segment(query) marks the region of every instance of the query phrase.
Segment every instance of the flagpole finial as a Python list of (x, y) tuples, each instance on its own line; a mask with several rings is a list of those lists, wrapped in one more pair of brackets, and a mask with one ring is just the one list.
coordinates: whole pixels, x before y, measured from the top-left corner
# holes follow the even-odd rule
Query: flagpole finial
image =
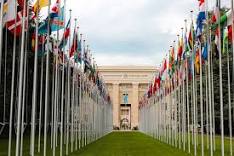
[(77, 21), (77, 18), (75, 18), (74, 21)]

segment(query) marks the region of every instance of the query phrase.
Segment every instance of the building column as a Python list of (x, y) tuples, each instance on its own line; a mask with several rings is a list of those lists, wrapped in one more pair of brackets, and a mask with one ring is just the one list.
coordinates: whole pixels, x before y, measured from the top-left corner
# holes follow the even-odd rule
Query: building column
[(114, 83), (113, 86), (113, 126), (118, 126), (120, 129), (120, 109), (119, 94), (119, 83)]
[(139, 102), (138, 98), (139, 88), (139, 83), (134, 82), (133, 84), (132, 82), (133, 87), (132, 88), (132, 92), (133, 96), (131, 97), (133, 97), (131, 107), (131, 128), (136, 127), (134, 126), (138, 126), (138, 106)]

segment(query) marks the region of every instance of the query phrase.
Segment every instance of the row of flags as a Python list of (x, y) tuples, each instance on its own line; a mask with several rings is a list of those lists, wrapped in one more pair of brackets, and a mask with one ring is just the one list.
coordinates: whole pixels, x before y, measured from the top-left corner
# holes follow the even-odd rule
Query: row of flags
[[(158, 73), (155, 76), (153, 81), (148, 85), (148, 90), (140, 102), (140, 108), (147, 103), (145, 99), (149, 99), (153, 96), (157, 96), (162, 94), (162, 89), (165, 96), (169, 94), (178, 86), (181, 81), (185, 80), (186, 76), (186, 70), (188, 70), (188, 76), (191, 81), (193, 74), (200, 74), (200, 63), (203, 65), (207, 64), (208, 58), (209, 48), (213, 48), (212, 42), (216, 43), (215, 44), (215, 51), (211, 55), (217, 56), (214, 58), (218, 59), (218, 44), (219, 38), (221, 41), (222, 53), (228, 53), (227, 49), (231, 46), (233, 41), (232, 32), (233, 26), (232, 13), (232, 9), (221, 9), (220, 11), (220, 6), (217, 4), (213, 11), (207, 11), (206, 7), (205, 0), (198, 0), (199, 11), (196, 20), (196, 26), (191, 18), (191, 24), (189, 28), (189, 32), (187, 32), (187, 25), (183, 28), (181, 34), (178, 38), (177, 45), (174, 40), (174, 44), (170, 47), (169, 54), (164, 58)], [(201, 54), (202, 60), (200, 61), (200, 56)], [(211, 43), (208, 43), (210, 39)], [(220, 17), (217, 16), (220, 15)]]
[[(26, 2), (23, 0), (5, 0), (2, 2), (1, 0), (0, 4), (4, 6), (3, 12), (4, 14), (2, 19), (5, 27), (14, 35), (18, 38), (22, 33), (22, 27), (24, 11), (25, 11), (25, 15), (24, 19), (26, 24), (25, 25), (25, 31), (30, 30), (34, 30), (30, 37), (32, 42), (30, 44), (34, 53), (36, 47), (37, 46), (38, 56), (46, 55), (47, 40), (47, 36), (50, 35), (49, 43), (50, 51), (53, 52), (58, 51), (60, 62), (61, 64), (65, 64), (71, 61), (80, 64), (83, 68), (84, 73), (87, 73), (90, 80), (92, 80), (95, 84), (99, 84), (102, 86), (103, 82), (97, 82), (97, 81), (102, 81), (97, 71), (97, 67), (95, 63), (92, 59), (89, 47), (84, 45), (86, 43), (82, 40), (82, 36), (79, 32), (79, 28), (75, 26), (72, 34), (72, 29), (72, 20), (70, 17), (65, 24), (65, 8), (61, 4), (61, 0), (56, 0), (56, 2), (50, 6), (49, 0), (39, 0)], [(45, 19), (42, 19), (40, 15), (41, 11), (46, 7), (50, 7), (50, 11)], [(58, 37), (62, 38), (58, 40), (57, 39), (52, 37), (51, 36), (57, 32), (61, 32), (63, 29), (63, 34)], [(103, 92), (104, 89), (99, 86), (101, 93), (107, 93), (107, 91)], [(38, 38), (38, 45), (34, 45), (36, 37)], [(38, 29), (36, 30), (36, 23), (38, 20)], [(106, 97), (109, 95), (102, 95)], [(26, 6), (23, 6), (25, 2)], [(57, 45), (54, 40), (56, 40)], [(71, 40), (71, 43), (68, 41)], [(38, 36), (35, 35), (38, 34)]]

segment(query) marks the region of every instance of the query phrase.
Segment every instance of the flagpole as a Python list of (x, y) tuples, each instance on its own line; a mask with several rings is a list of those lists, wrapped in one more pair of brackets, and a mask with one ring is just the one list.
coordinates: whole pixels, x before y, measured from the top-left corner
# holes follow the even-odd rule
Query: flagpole
[[(23, 79), (23, 69), (24, 61), (23, 63), (24, 59), (24, 49), (25, 51), (24, 47), (25, 35), (25, 24), (26, 8), (26, 1), (24, 1), (23, 11), (22, 22), (22, 29), (21, 44), (20, 61), (19, 75), (19, 79), (18, 94), (19, 100), (18, 98), (17, 111), (17, 128), (16, 145), (16, 156), (19, 156), (19, 145), (20, 143), (19, 144), (20, 138), (20, 123), (21, 115), (22, 99), (22, 95)], [(0, 48), (1, 50), (1, 46)]]
[[(230, 156), (232, 156), (233, 155), (232, 150), (232, 114), (231, 99), (231, 92), (230, 77), (230, 67), (229, 58), (229, 54), (228, 41), (227, 43), (227, 72), (228, 76), (227, 74), (228, 78), (228, 106), (229, 122), (229, 140), (230, 140), (229, 144), (230, 152)], [(225, 46), (226, 46), (226, 45), (222, 45)]]
[[(64, 133), (63, 129), (64, 123), (64, 114), (63, 116), (64, 112), (64, 87), (65, 83), (64, 85), (65, 77), (64, 79), (65, 75), (65, 57), (64, 59), (65, 55), (65, 44), (63, 41), (62, 56), (63, 54), (62, 61), (63, 61), (62, 64), (62, 82), (61, 86), (62, 84), (61, 91), (61, 119), (60, 123), (61, 121), (60, 128), (60, 156), (64, 155), (63, 154), (63, 137)], [(66, 0), (64, 0), (64, 10), (63, 15), (64, 13), (63, 22), (64, 22), (63, 25), (64, 29), (63, 34), (65, 34), (66, 28), (65, 29), (66, 17)]]
[[(78, 136), (79, 140), (78, 138), (79, 142), (79, 146), (78, 149), (82, 148), (81, 147), (81, 106), (82, 100), (81, 102), (82, 98), (81, 100), (82, 95), (81, 93), (82, 89), (81, 91), (82, 87), (81, 89), (82, 82), (81, 84), (82, 78), (82, 49), (81, 51), (80, 58), (81, 56), (80, 60), (81, 58), (80, 67), (80, 71), (81, 69), (79, 80), (79, 117), (78, 132), (79, 132)], [(80, 45), (82, 41), (82, 34), (80, 34), (80, 42), (81, 40)]]
[[(14, 28), (14, 33), (13, 46), (12, 63), (12, 69), (11, 90), (10, 108), (9, 125), (9, 131), (8, 148), (8, 156), (11, 156), (11, 149), (12, 133), (12, 125), (13, 111), (14, 97), (15, 81), (15, 69), (16, 53), (16, 25)], [(14, 23), (16, 23), (17, 19), (17, 5), (15, 2), (15, 10), (16, 14), (15, 16)], [(1, 41), (0, 44), (2, 44)], [(0, 65), (1, 67), (1, 62)], [(1, 78), (1, 73), (0, 76)]]
[[(34, 67), (33, 86), (32, 103), (31, 117), (32, 121), (31, 128), (30, 145), (30, 154), (33, 155), (34, 155), (35, 133), (35, 126), (36, 110), (37, 94), (37, 73), (38, 57), (38, 28), (39, 24), (38, 9), (37, 10), (36, 26), (35, 29), (36, 32), (35, 37), (35, 45), (34, 62)], [(39, 5), (39, 1), (37, 1), (37, 8)]]
[(0, 13), (1, 11), (0, 16), (0, 84), (1, 82), (1, 75), (2, 71), (1, 71), (2, 57), (2, 47), (3, 41), (2, 43), (3, 39), (3, 34), (2, 36), (3, 30), (3, 25), (4, 27), (3, 22), (4, 6), (3, 8), (4, 4), (4, 1), (2, 0), (1, 3), (2, 1), (1, 5), (0, 10), (1, 8)]
[[(221, 118), (220, 119), (221, 135), (221, 155), (224, 156), (224, 131), (223, 110), (223, 92), (222, 75), (222, 54), (221, 49), (222, 51), (221, 46), (221, 33), (220, 31), (221, 27), (220, 27), (221, 25), (220, 20), (219, 20), (218, 25), (218, 34), (219, 38), (218, 43), (219, 61), (219, 77), (220, 93), (220, 114)], [(218, 8), (220, 12), (220, 10), (221, 4), (220, 0), (218, 0)], [(220, 13), (219, 11), (218, 13), (218, 19), (221, 19), (220, 18)]]
[[(68, 65), (67, 85), (67, 119), (66, 123), (67, 121), (66, 130), (66, 155), (68, 155), (69, 138), (69, 126), (70, 128), (69, 124), (70, 125), (69, 121), (70, 117), (70, 54), (68, 50), (68, 63), (67, 67)], [(69, 51), (71, 47), (71, 36), (69, 39)], [(70, 20), (71, 18), (71, 14), (72, 10), (71, 9), (69, 10), (70, 16)], [(70, 33), (68, 34), (71, 34), (71, 24), (69, 29)]]
[[(46, 60), (46, 76), (45, 93), (45, 106), (44, 123), (44, 145), (43, 150), (44, 148), (43, 155), (46, 156), (47, 142), (47, 128), (48, 120), (47, 122), (48, 113), (49, 97), (49, 86), (50, 86), (49, 82), (49, 78), (50, 72), (49, 74), (50, 66), (50, 53), (49, 49), (50, 39), (50, 16), (48, 16), (48, 20), (47, 33), (47, 43), (46, 48), (47, 46), (46, 53), (47, 53)], [(51, 0), (49, 0), (48, 9), (48, 15), (50, 14), (50, 10)]]
[(201, 42), (199, 41), (198, 40), (199, 44), (199, 52), (200, 56), (199, 54), (200, 64), (200, 107), (201, 117), (200, 115), (201, 119), (201, 155), (204, 156), (204, 139), (203, 134), (204, 136), (203, 132), (204, 134), (204, 129), (203, 125), (204, 127), (203, 120), (203, 85), (202, 82), (203, 84), (202, 80), (203, 82), (202, 74), (203, 74), (202, 70), (203, 72), (202, 67), (202, 53)]
[[(72, 80), (72, 94), (71, 109), (71, 152), (73, 152), (74, 146), (74, 86), (75, 88), (74, 81), (74, 77), (75, 73), (74, 75), (75, 69), (75, 57), (74, 59), (73, 67)], [(75, 17), (74, 21), (75, 23), (74, 30), (74, 34), (72, 35), (77, 35), (76, 34), (76, 29), (75, 31), (77, 23), (77, 19)], [(74, 42), (77, 42), (73, 40), (73, 43), (74, 45)], [(75, 39), (75, 37), (73, 36), (73, 39)], [(73, 55), (74, 57), (76, 56), (74, 55)], [(71, 50), (70, 48), (69, 50)]]
[(39, 111), (39, 125), (38, 129), (39, 133), (38, 142), (38, 153), (40, 152), (41, 136), (41, 126), (42, 120), (41, 122), (42, 118), (42, 105), (43, 95), (42, 97), (43, 91), (43, 82), (44, 78), (43, 80), (44, 76), (44, 58), (42, 55), (41, 62), (41, 76), (40, 80), (41, 78), (40, 85), (40, 104), (39, 108), (40, 106)]
[[(188, 61), (188, 57), (186, 54), (186, 68), (185, 66), (186, 74), (186, 92), (187, 96), (186, 94), (187, 99), (186, 97), (187, 109), (187, 136), (188, 150), (189, 154), (191, 152), (190, 149), (190, 128), (189, 130), (190, 124), (190, 109), (189, 104), (190, 106), (189, 95), (189, 84), (188, 80), (189, 81), (188, 77), (189, 71), (188, 73), (189, 68)], [(187, 34), (187, 21), (185, 18), (185, 37)], [(186, 43), (188, 42), (186, 41), (185, 41)], [(186, 38), (187, 40), (187, 37)], [(187, 44), (186, 45), (187, 47)]]

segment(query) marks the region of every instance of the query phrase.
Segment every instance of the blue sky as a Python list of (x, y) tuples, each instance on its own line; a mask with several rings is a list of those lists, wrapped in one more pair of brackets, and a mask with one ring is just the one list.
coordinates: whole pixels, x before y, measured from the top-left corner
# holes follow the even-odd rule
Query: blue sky
[[(80, 29), (91, 48), (91, 51), (98, 65), (154, 65), (158, 66), (166, 55), (170, 46), (177, 37), (176, 35), (180, 33), (181, 29), (184, 25), (184, 19), (190, 19), (190, 11), (193, 10), (197, 13), (198, 7), (198, 0), (67, 0), (67, 6), (73, 10), (72, 15), (73, 17), (77, 17)], [(213, 2), (210, 0), (209, 5), (213, 7)], [(222, 0), (226, 3), (231, 0)]]

